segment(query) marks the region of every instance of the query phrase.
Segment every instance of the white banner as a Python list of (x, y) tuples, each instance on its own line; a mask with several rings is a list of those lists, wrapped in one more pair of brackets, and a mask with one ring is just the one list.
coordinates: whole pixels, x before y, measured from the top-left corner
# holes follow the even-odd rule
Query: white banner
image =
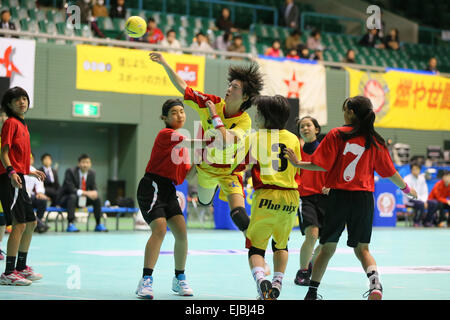
[(26, 90), (30, 98), (30, 108), (33, 108), (34, 96), (34, 81), (35, 59), (35, 40), (28, 40), (0, 37), (0, 77), (5, 77), (10, 79), (10, 87), (19, 86)]
[(278, 94), (288, 98), (295, 98), (299, 99), (299, 117), (309, 115), (317, 119), (320, 125), (327, 125), (326, 81), (326, 72), (324, 66), (319, 64), (303, 63), (287, 60), (279, 61), (268, 59), (256, 59), (264, 75), (264, 88), (261, 95), (273, 95)]

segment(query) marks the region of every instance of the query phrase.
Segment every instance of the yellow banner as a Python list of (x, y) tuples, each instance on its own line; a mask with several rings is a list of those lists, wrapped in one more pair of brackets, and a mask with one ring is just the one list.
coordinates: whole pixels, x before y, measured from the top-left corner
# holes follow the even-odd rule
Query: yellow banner
[[(143, 50), (86, 45), (77, 45), (77, 65), (76, 88), (82, 90), (117, 92), (121, 93), (136, 94), (143, 94), (165, 96), (180, 96), (180, 94), (171, 83), (163, 67), (158, 64), (151, 61), (149, 57), (150, 51)], [(186, 81), (188, 85), (199, 91), (204, 91), (204, 78), (205, 60), (204, 56), (198, 56), (179, 54), (162, 53), (169, 65)]]
[(375, 126), (389, 128), (398, 128), (420, 130), (445, 130), (450, 131), (450, 79), (434, 75), (418, 74), (409, 72), (389, 71), (385, 73), (365, 72), (349, 68), (346, 68), (349, 74), (349, 96), (363, 95), (369, 98), (373, 105), (376, 116)]

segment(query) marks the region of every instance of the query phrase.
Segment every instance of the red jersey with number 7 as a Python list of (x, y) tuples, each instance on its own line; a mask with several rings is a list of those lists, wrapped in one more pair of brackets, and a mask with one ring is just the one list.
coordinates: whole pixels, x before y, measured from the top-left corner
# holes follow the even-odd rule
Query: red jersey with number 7
[(369, 149), (365, 149), (365, 137), (358, 136), (345, 141), (341, 138), (339, 131), (345, 132), (353, 130), (351, 126), (345, 126), (332, 129), (324, 138), (312, 156), (311, 162), (327, 170), (328, 172), (325, 185), (332, 189), (337, 189), (355, 191), (367, 191), (374, 192), (374, 170), (381, 176), (385, 178), (393, 176), (396, 170), (391, 159), (387, 148), (377, 142), (377, 148), (373, 143)]

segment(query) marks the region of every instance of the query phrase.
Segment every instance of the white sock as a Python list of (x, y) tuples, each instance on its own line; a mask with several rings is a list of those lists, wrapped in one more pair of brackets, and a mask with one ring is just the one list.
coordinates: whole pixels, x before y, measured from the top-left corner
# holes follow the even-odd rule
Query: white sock
[(376, 273), (374, 274), (378, 276), (377, 267), (376, 265), (372, 265), (368, 267), (366, 271), (366, 274), (372, 274), (374, 272)]
[(263, 280), (265, 279), (265, 272), (263, 267), (255, 267), (251, 270), (254, 280), (258, 283)]
[(282, 283), (284, 277), (284, 273), (278, 272), (274, 272), (273, 279), (272, 283), (273, 282), (277, 281), (281, 283)]

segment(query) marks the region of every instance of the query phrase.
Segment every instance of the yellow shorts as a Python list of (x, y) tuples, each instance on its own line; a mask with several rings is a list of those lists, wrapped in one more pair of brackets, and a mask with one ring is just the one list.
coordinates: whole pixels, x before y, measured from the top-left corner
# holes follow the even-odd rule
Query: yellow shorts
[(242, 178), (243, 176), (243, 172), (239, 172), (231, 174), (231, 170), (228, 168), (216, 168), (204, 163), (202, 163), (196, 167), (198, 178), (198, 185), (206, 189), (215, 189), (218, 184), (221, 190), (219, 196), (220, 200), (227, 201), (227, 196), (231, 194), (240, 194), (244, 197), (243, 182)]
[(274, 246), (278, 249), (283, 249), (287, 247), (289, 236), (295, 224), (299, 202), (299, 194), (297, 190), (258, 189), (253, 193), (252, 206), (249, 226), (246, 233), (246, 237), (251, 241), (251, 246), (259, 249), (266, 250), (271, 235), (276, 245)]

